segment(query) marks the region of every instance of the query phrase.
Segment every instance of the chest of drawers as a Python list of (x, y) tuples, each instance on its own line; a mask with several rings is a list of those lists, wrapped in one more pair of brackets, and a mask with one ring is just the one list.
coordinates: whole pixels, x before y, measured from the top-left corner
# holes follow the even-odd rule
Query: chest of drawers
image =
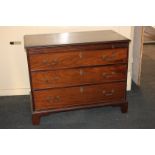
[(103, 106), (120, 106), (122, 111), (127, 113), (128, 105), (126, 98), (127, 71), (128, 65), (128, 52), (129, 40), (126, 38), (112, 31), (92, 31), (90, 32), (84, 32), (66, 33), (42, 35), (28, 35), (24, 37), (26, 51), (27, 55), (31, 88), (32, 104), (32, 121), (34, 125), (39, 124), (41, 116), (49, 114), (52, 112), (57, 112), (82, 108), (98, 107)]

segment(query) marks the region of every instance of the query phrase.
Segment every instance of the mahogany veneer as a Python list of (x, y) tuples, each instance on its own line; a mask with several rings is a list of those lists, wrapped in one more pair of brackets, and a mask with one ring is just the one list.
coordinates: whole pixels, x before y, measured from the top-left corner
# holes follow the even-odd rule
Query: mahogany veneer
[(93, 31), (87, 32), (68, 33), (68, 42), (62, 42), (62, 34), (36, 35), (25, 36), (25, 46), (27, 54), (30, 77), (32, 101), (32, 121), (34, 125), (40, 123), (40, 117), (49, 113), (82, 108), (86, 108), (111, 105), (109, 106), (120, 106), (122, 111), (127, 113), (128, 105), (126, 98), (127, 68), (128, 68), (128, 52), (129, 40), (122, 36), (112, 31)]

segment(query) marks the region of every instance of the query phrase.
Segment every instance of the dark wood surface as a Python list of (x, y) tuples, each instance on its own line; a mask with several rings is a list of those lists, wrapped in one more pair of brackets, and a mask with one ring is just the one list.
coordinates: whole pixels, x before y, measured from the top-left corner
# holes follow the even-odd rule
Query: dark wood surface
[(95, 84), (108, 82), (125, 81), (126, 79), (127, 65), (111, 65), (111, 66), (91, 67), (82, 68), (76, 69), (68, 69), (62, 70), (48, 71), (32, 72), (32, 86), (33, 90), (45, 89), (50, 88), (57, 88), (81, 85), (91, 84)]
[(39, 91), (35, 91), (34, 93), (35, 109), (36, 110), (56, 109), (60, 109), (66, 107), (73, 107), (77, 105), (81, 105), (90, 104), (94, 103), (94, 104), (112, 101), (125, 100), (125, 94), (126, 84), (125, 82), (121, 82), (119, 83), (114, 83), (98, 85), (83, 86), (77, 87), (73, 87), (57, 89), (43, 90)]
[(109, 49), (86, 51), (67, 52), (50, 53), (42, 54), (34, 54), (30, 55), (30, 59), (31, 71), (46, 70), (51, 70), (67, 68), (71, 68), (87, 66), (102, 65), (112, 64), (121, 63), (127, 63), (127, 48), (119, 48), (115, 49)]
[[(32, 121), (34, 125), (39, 124), (41, 116), (49, 114), (52, 112), (56, 112), (68, 110), (72, 110), (82, 108), (87, 108), (94, 107), (111, 105), (112, 106), (120, 106), (122, 112), (127, 112), (128, 108), (128, 104), (126, 100), (127, 71), (128, 65), (128, 54), (129, 40), (121, 36), (116, 33), (109, 31), (101, 32), (79, 33), (79, 35), (71, 34), (67, 44), (61, 44), (61, 40), (58, 45), (53, 43), (49, 45), (45, 44), (41, 47), (39, 43), (37, 46), (26, 46), (29, 70), (30, 82), (31, 86), (32, 102)], [(96, 37), (88, 39), (89, 36), (94, 33), (97, 35), (102, 34), (107, 34), (104, 36)], [(81, 40), (75, 43), (76, 42), (72, 41), (82, 37), (88, 41), (85, 42)], [(27, 36), (24, 38), (35, 39), (31, 41), (37, 41), (36, 36)], [(55, 34), (55, 39), (61, 39), (60, 34)], [(38, 39), (42, 36), (47, 42), (46, 37), (39, 34)], [(101, 43), (97, 38), (103, 39)], [(89, 35), (86, 37), (84, 37), (87, 33)], [(87, 42), (91, 40), (93, 43)], [(52, 34), (51, 41), (53, 37)]]
[(125, 41), (121, 41), (119, 42), (114, 42), (116, 43), (111, 42), (107, 43), (102, 42), (100, 43), (88, 43), (78, 44), (66, 45), (52, 46), (52, 48), (48, 46), (36, 47), (26, 47), (28, 53), (31, 54), (38, 54), (51, 53), (51, 52), (55, 53), (62, 52), (60, 53), (65, 52), (74, 52), (79, 51), (77, 52), (81, 51), (81, 52), (93, 50), (95, 51), (96, 50), (110, 49), (123, 48), (127, 48), (129, 44), (129, 41), (123, 42)]
[(109, 30), (103, 30), (101, 31), (92, 31), (78, 32), (74, 32), (56, 33), (50, 34), (32, 35), (25, 35), (24, 38), (24, 43), (25, 47), (30, 47), (47, 46), (52, 46), (73, 44), (86, 43), (103, 42), (113, 42), (126, 41), (130, 41), (127, 38), (113, 31)]

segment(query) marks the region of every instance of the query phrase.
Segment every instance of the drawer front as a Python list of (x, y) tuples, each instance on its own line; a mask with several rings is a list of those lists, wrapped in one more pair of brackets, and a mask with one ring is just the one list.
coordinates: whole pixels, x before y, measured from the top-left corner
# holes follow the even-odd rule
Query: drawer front
[(117, 101), (121, 101), (125, 99), (126, 84), (122, 82), (118, 82), (120, 83), (115, 83), (99, 85), (95, 85), (79, 87), (74, 87), (58, 89), (52, 89), (48, 90), (36, 91), (33, 92), (34, 96), (35, 110), (39, 111), (40, 110), (48, 110), (65, 108), (83, 105), (88, 105), (100, 103)]
[(30, 54), (29, 57), (30, 63), (30, 67), (31, 71), (42, 70), (52, 70), (64, 68), (70, 68), (86, 66), (101, 65), (110, 64), (123, 63), (127, 63), (127, 48), (118, 48), (116, 49), (109, 49), (89, 51), (84, 51), (64, 52), (40, 54)]
[(115, 65), (111, 66), (93, 67), (82, 68), (80, 69), (69, 69), (53, 71), (48, 71), (32, 72), (32, 85), (33, 89), (42, 89), (59, 87), (63, 87), (80, 85), (89, 84), (94, 84), (108, 82), (117, 81), (126, 80), (127, 65)]

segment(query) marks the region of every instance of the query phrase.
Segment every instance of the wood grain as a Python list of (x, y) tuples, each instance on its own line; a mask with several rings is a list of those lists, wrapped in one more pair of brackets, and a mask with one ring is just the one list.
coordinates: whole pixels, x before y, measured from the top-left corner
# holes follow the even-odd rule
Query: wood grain
[(30, 55), (30, 59), (31, 71), (48, 70), (52, 70), (68, 68), (82, 67), (86, 66), (103, 65), (112, 64), (127, 63), (127, 48), (120, 48), (118, 49), (109, 49), (103, 50), (89, 51), (81, 52), (83, 51), (73, 52), (54, 53), (40, 54)]
[(53, 47), (54, 46), (78, 44), (89, 43), (98, 43), (102, 42), (106, 43), (113, 42), (129, 42), (129, 40), (130, 39), (126, 38), (118, 33), (111, 30), (101, 30), (99, 31), (94, 31), (76, 32), (56, 33), (51, 34), (31, 35), (25, 35), (24, 38), (24, 46), (27, 47), (36, 47), (45, 46), (49, 46)]
[(89, 84), (97, 84), (101, 83), (110, 82), (121, 81), (126, 80), (126, 77), (127, 65), (114, 65), (110, 66), (92, 67), (81, 68), (77, 69), (68, 69), (62, 70), (48, 71), (32, 72), (32, 86), (33, 90), (45, 89), (50, 88), (57, 88), (73, 86)]
[(118, 101), (125, 100), (125, 94), (126, 84), (125, 82), (122, 82), (118, 83), (114, 83), (98, 85), (85, 86), (75, 87), (66, 88), (56, 89), (47, 90), (37, 91), (34, 92), (35, 110), (39, 110), (56, 109), (60, 109), (66, 107), (73, 107), (77, 105), (86, 105), (94, 103), (95, 104), (103, 102)]
[(95, 42), (97, 43), (87, 43), (71, 45), (51, 46), (53, 47), (48, 46), (36, 47), (27, 47), (26, 50), (29, 54), (38, 54), (53, 53), (58, 52), (56, 53), (62, 52), (60, 53), (64, 52), (81, 51), (99, 50), (108, 49), (125, 48), (128, 48), (129, 44), (129, 42), (109, 42), (111, 43), (97, 42), (99, 43)]
[(25, 44), (27, 55), (32, 97), (32, 123), (35, 125), (39, 125), (41, 117), (54, 112), (79, 109), (80, 108), (86, 108), (104, 106), (120, 106), (123, 113), (127, 112), (128, 108), (128, 103), (126, 99), (127, 72), (128, 64), (128, 54), (129, 40), (116, 33), (109, 31), (104, 32), (73, 33), (68, 36), (68, 40), (65, 45), (62, 42), (61, 34), (49, 35), (45, 35), (25, 36)]

